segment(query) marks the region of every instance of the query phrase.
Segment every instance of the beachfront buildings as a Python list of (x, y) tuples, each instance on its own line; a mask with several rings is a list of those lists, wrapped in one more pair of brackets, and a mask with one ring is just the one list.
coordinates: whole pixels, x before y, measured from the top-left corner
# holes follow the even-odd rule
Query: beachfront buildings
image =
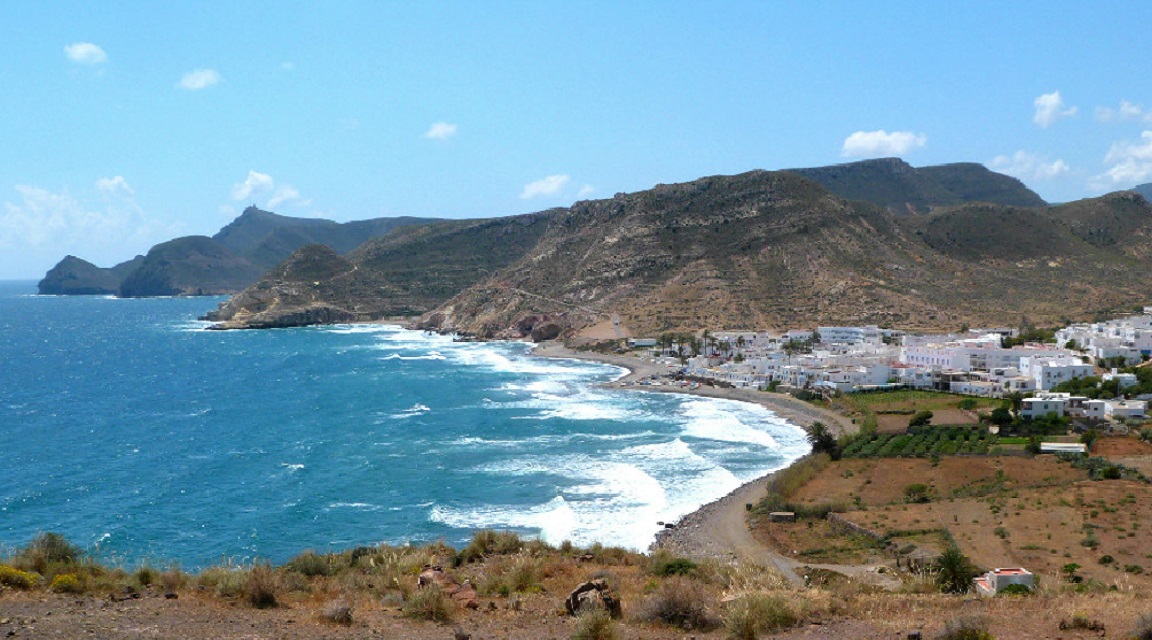
[[(1067, 380), (1093, 375), (1096, 367), (1078, 350), (1042, 344), (1027, 344), (1004, 348), (1000, 341), (1012, 331), (1006, 329), (943, 335), (906, 335), (869, 326), (856, 327), (822, 326), (813, 331), (794, 330), (783, 333), (747, 332), (716, 332), (709, 337), (711, 345), (697, 355), (683, 358), (685, 375), (722, 381), (740, 387), (762, 387), (777, 386), (818, 391), (850, 392), (891, 387), (931, 389), (975, 396), (997, 397), (1046, 391)], [(668, 356), (683, 355), (683, 349), (654, 347), (654, 352)], [(1134, 375), (1116, 373), (1121, 384), (1135, 385)]]

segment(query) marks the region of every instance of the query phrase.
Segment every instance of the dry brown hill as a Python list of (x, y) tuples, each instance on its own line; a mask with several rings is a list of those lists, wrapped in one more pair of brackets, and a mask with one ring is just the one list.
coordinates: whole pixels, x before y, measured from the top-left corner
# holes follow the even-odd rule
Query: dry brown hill
[(796, 173), (757, 171), (734, 176), (717, 176), (599, 201), (578, 203), (556, 218), (537, 246), (509, 267), (456, 296), (427, 318), (426, 326), (490, 337), (524, 336), (539, 322), (555, 323), (571, 334), (595, 325), (622, 334), (649, 335), (672, 330), (780, 328), (826, 324), (872, 323), (911, 328), (956, 328), (962, 324), (1015, 323), (1023, 315), (1035, 322), (1051, 323), (1142, 304), (1149, 293), (1141, 275), (1147, 272), (1152, 206), (1140, 196), (1126, 192), (1054, 207), (1018, 207), (978, 204), (938, 208), (928, 215), (898, 215), (873, 204), (841, 199)]

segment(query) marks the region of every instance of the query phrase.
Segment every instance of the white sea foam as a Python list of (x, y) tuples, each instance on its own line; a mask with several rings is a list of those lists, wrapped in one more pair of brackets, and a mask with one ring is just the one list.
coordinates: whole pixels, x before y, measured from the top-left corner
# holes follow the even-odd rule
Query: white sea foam
[(687, 420), (683, 431), (684, 435), (703, 439), (755, 445), (770, 449), (777, 450), (781, 448), (777, 440), (766, 430), (745, 422), (741, 419), (747, 416), (748, 410), (736, 403), (729, 403), (713, 400), (698, 400), (694, 399), (683, 404), (682, 413)]
[(335, 502), (327, 505), (327, 509), (352, 509), (366, 511), (377, 511), (381, 510), (380, 505), (360, 502)]
[(305, 464), (293, 463), (280, 463), (280, 466), (286, 468), (290, 472), (294, 472), (305, 468)]
[(386, 361), (391, 360), (409, 361), (428, 360), (443, 360), (447, 359), (444, 355), (436, 351), (433, 351), (426, 354), (409, 356), (396, 353), (391, 353), (379, 359)]
[(431, 410), (428, 406), (420, 403), (416, 403), (403, 411), (399, 413), (389, 415), (388, 418), (395, 420), (406, 419), (421, 415), (430, 412)]
[(363, 334), (386, 333), (392, 333), (404, 330), (399, 325), (373, 324), (364, 324), (362, 325), (335, 325), (321, 329), (329, 333), (346, 334)]

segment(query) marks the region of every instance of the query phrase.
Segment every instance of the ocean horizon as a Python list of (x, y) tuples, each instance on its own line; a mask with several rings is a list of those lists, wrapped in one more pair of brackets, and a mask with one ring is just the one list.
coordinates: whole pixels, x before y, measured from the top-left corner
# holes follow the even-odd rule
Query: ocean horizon
[(346, 325), (239, 332), (208, 332), (196, 318), (214, 307), (221, 298), (120, 298), (35, 296), (35, 282), (0, 282), (0, 379), (0, 443), (7, 480), (0, 489), (0, 546), (13, 550), (43, 531), (59, 532), (105, 561), (129, 565), (174, 563), (186, 568), (267, 559), (278, 564), (307, 549), (331, 552), (362, 545), (444, 542), (463, 546), (480, 528), (511, 530), (552, 543), (597, 543), (646, 550), (661, 526), (808, 452), (804, 431), (761, 405), (686, 395), (601, 388), (625, 371), (595, 362), (537, 358), (525, 342), (466, 342), (391, 325)]

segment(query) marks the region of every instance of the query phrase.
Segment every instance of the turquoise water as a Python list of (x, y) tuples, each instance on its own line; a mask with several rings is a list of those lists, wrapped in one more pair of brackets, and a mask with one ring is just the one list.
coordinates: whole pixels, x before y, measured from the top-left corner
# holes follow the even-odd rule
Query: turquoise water
[(479, 528), (510, 528), (551, 542), (602, 543), (645, 549), (658, 529), (657, 520), (673, 520), (751, 479), (785, 465), (808, 449), (802, 431), (758, 405), (677, 395), (597, 389), (595, 383), (616, 379), (623, 371), (594, 363), (534, 358), (523, 343), (468, 343), (390, 326), (344, 326), (248, 332), (209, 332), (194, 318), (215, 306), (219, 299), (128, 299), (34, 296), (34, 283), (0, 283), (0, 546), (20, 546), (40, 531), (58, 531), (107, 560), (178, 562), (189, 569), (225, 559), (284, 561), (304, 549), (336, 550), (364, 544), (445, 541), (459, 547)]

